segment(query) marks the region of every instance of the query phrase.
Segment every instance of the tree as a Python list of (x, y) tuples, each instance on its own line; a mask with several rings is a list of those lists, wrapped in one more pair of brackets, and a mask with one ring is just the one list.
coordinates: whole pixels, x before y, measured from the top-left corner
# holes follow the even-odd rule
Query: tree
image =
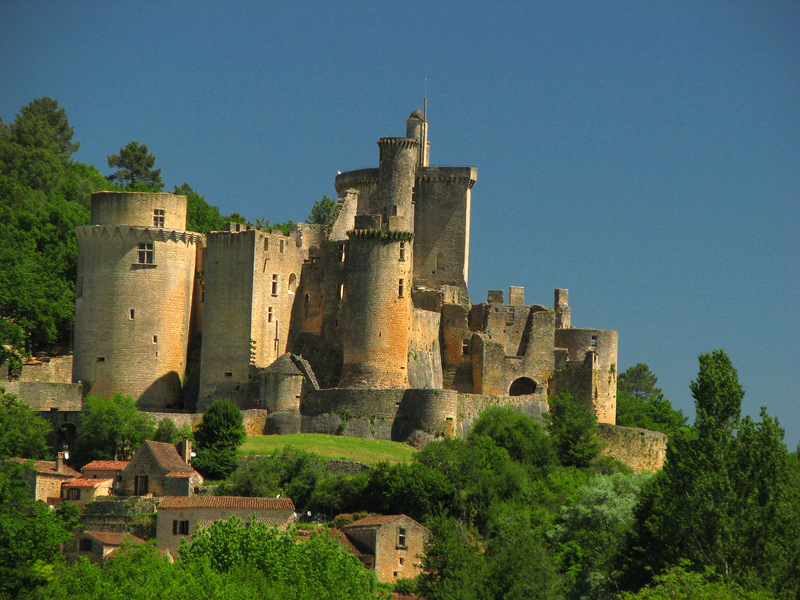
[(506, 449), (512, 459), (530, 465), (539, 467), (556, 464), (556, 457), (550, 439), (541, 425), (530, 418), (511, 407), (490, 407), (483, 411), (475, 422), (468, 436), (468, 441), (474, 441), (479, 436), (485, 436), (489, 438), (500, 447)]
[(618, 390), (617, 397), (617, 405), (616, 424), (621, 426), (642, 428), (662, 432), (672, 437), (678, 434), (688, 423), (688, 419), (681, 410), (675, 410), (669, 400), (665, 399), (662, 395), (640, 398), (629, 392)]
[(0, 466), (0, 599), (16, 598), (26, 591), (45, 583), (47, 578), (52, 576), (54, 567), (63, 561), (59, 546), (73, 537), (59, 514), (42, 502), (36, 502), (32, 499), (28, 488), (26, 471), (29, 467), (11, 462), (2, 462)]
[(46, 97), (33, 100), (22, 109), (14, 122), (8, 129), (11, 142), (27, 148), (47, 150), (65, 161), (79, 148), (80, 144), (72, 141), (73, 129), (69, 124), (65, 109), (59, 107), (59, 101)]
[(47, 435), (53, 431), (49, 422), (39, 416), (32, 408), (12, 394), (6, 394), (4, 388), (0, 387), (0, 460), (11, 457), (17, 457), (35, 459), (45, 458), (48, 453)]
[(168, 417), (165, 417), (160, 420), (152, 438), (153, 441), (176, 444), (184, 437), (193, 439), (193, 433), (191, 427), (188, 423), (179, 428), (175, 424), (173, 420)]
[(196, 191), (187, 183), (185, 182), (180, 186), (174, 186), (174, 194), (187, 195), (187, 222), (186, 226), (187, 230), (193, 231), (207, 235), (210, 231), (222, 231), (227, 220), (219, 211), (217, 207), (211, 205)]
[(203, 416), (203, 420), (195, 431), (195, 439), (198, 449), (198, 455), (192, 465), (205, 476), (215, 479), (221, 479), (227, 477), (236, 467), (236, 449), (244, 440), (245, 432), (241, 410), (231, 400), (216, 400), (208, 407)]
[(620, 373), (617, 384), (618, 391), (628, 392), (637, 398), (642, 399), (648, 397), (661, 395), (662, 390), (654, 386), (658, 380), (657, 376), (651, 372), (648, 365), (642, 363), (638, 363), (634, 366), (630, 367), (624, 372)]
[(546, 416), (547, 428), (557, 455), (562, 465), (584, 468), (588, 467), (601, 450), (602, 446), (596, 435), (597, 429), (597, 423), (596, 416), (592, 408), (583, 403), (579, 402), (569, 393), (562, 391), (554, 396), (550, 402), (550, 409)]
[(119, 155), (108, 155), (108, 167), (120, 167), (116, 172), (107, 178), (111, 181), (116, 181), (127, 189), (138, 191), (160, 191), (164, 185), (161, 179), (161, 169), (153, 169), (155, 162), (155, 156), (149, 153), (147, 145), (140, 144), (136, 141), (132, 141), (122, 148)]
[(155, 433), (155, 425), (152, 417), (138, 411), (135, 401), (132, 397), (116, 394), (109, 400), (89, 395), (84, 401), (84, 408), (78, 429), (78, 457), (87, 462), (94, 459), (107, 460), (129, 460), (144, 440), (153, 438)]
[(620, 596), (620, 600), (771, 600), (772, 596), (766, 593), (747, 591), (735, 584), (725, 583), (712, 571), (701, 573), (687, 571), (684, 567), (679, 566), (671, 568), (665, 573), (654, 578), (653, 584), (647, 586), (635, 594), (629, 593), (624, 593)]
[(685, 561), (688, 569), (701, 572), (710, 567), (726, 584), (735, 583), (749, 590), (767, 589), (778, 598), (792, 599), (800, 596), (800, 572), (797, 568), (800, 552), (800, 473), (783, 442), (783, 429), (762, 407), (760, 423), (740, 415), (740, 403), (744, 394), (731, 361), (722, 350), (699, 356), (699, 376), (690, 386), (696, 402), (697, 420), (690, 434), (678, 435), (668, 447), (664, 469), (646, 486), (636, 510), (636, 523), (624, 554), (626, 587), (635, 589), (648, 582), (648, 575), (658, 575)]
[(328, 225), (333, 219), (335, 215), (336, 203), (324, 194), (322, 198), (315, 202), (308, 216), (308, 223), (313, 224)]

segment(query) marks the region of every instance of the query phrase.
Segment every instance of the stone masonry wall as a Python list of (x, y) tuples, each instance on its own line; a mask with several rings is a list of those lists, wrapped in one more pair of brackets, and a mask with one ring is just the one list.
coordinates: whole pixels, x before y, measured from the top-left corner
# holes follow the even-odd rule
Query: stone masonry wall
[(441, 352), (439, 340), (440, 322), (440, 313), (413, 308), (411, 318), (411, 329), (409, 337), (408, 366), (409, 386), (413, 388), (421, 388), (442, 389), (442, 375)]
[(603, 453), (612, 457), (626, 464), (637, 471), (656, 471), (662, 468), (666, 457), (667, 436), (663, 433), (636, 428), (623, 427), (599, 422), (599, 436), (605, 445)]
[(6, 392), (15, 394), (33, 408), (39, 411), (49, 411), (54, 408), (63, 411), (81, 411), (83, 406), (83, 385), (79, 384), (30, 381), (18, 381), (14, 382), (0, 382), (0, 387), (5, 388)]

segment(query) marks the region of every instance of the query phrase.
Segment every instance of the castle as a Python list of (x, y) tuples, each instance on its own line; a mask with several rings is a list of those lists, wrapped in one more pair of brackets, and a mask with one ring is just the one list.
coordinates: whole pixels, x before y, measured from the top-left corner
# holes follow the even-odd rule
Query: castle
[(594, 409), (600, 423), (615, 423), (617, 336), (614, 330), (572, 328), (567, 289), (555, 289), (553, 307), (526, 303), (522, 287), (489, 291), (487, 301), (472, 305), (467, 293), (471, 194), (478, 175), (474, 167), (431, 167), (429, 161), (428, 121), (417, 109), (406, 121), (406, 136), (380, 138), (378, 167), (340, 173), (334, 181), (338, 199), (333, 220), (327, 226), (300, 224), (289, 236), (232, 223), (206, 236), (186, 230), (186, 197), (167, 193), (100, 192), (93, 195), (91, 225), (79, 227), (73, 379), (94, 395), (109, 396), (118, 391), (135, 397), (142, 408), (156, 411), (173, 407), (201, 411), (216, 398), (232, 398), (243, 409), (265, 409), (267, 433), (324, 432), (415, 442), (464, 432), (481, 409), (492, 404), (514, 405), (534, 416), (547, 410), (547, 399), (564, 388)]

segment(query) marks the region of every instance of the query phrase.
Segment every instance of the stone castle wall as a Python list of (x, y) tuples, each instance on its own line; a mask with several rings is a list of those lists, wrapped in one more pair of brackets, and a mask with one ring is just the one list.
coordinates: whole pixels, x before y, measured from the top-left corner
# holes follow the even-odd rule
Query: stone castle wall
[[(115, 192), (104, 191), (92, 194), (91, 225), (124, 225), (153, 228), (162, 228), (180, 230), (186, 230), (187, 206), (187, 196), (168, 193)], [(163, 211), (164, 220), (163, 224), (154, 220), (156, 210)]]
[[(76, 314), (72, 381), (86, 383), (91, 394), (108, 397), (118, 392), (134, 396), (141, 407), (163, 407), (178, 404), (186, 365), (197, 250), (205, 242), (200, 234), (178, 230), (118, 225), (93, 225), (78, 228), (78, 280), (76, 286)], [(139, 243), (153, 244), (152, 263), (139, 262)]]

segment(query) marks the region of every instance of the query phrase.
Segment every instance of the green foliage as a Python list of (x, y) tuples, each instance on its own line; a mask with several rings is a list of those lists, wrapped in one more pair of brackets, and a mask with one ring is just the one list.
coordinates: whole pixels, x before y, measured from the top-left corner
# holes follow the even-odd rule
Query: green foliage
[(134, 398), (116, 393), (110, 400), (90, 395), (84, 401), (84, 409), (78, 429), (78, 452), (80, 462), (88, 462), (92, 460), (129, 460), (144, 440), (153, 439), (156, 430), (153, 418), (144, 413), (139, 413)]
[(14, 123), (8, 128), (10, 141), (23, 147), (41, 149), (50, 152), (64, 160), (68, 159), (79, 148), (80, 144), (72, 141), (73, 129), (69, 124), (65, 109), (59, 107), (59, 102), (50, 98), (45, 97), (34, 100), (22, 108)]
[(197, 428), (194, 436), (198, 449), (198, 454), (193, 463), (193, 467), (206, 477), (214, 479), (225, 479), (236, 467), (236, 449), (244, 440), (245, 432), (241, 410), (231, 400), (216, 400), (208, 407), (203, 416), (203, 420)]
[(556, 464), (556, 457), (550, 439), (541, 425), (530, 418), (511, 407), (490, 407), (483, 411), (475, 422), (467, 440), (474, 443), (477, 437), (484, 436), (488, 437), (498, 446), (507, 450), (511, 458), (524, 464), (540, 467)]
[(620, 600), (770, 600), (774, 597), (764, 592), (746, 591), (735, 584), (722, 581), (711, 571), (700, 573), (688, 571), (683, 567), (677, 566), (671, 568), (665, 573), (654, 578), (653, 584), (646, 586), (636, 594), (624, 593), (620, 596)]
[(308, 223), (313, 224), (328, 225), (332, 220), (334, 216), (336, 207), (336, 202), (324, 195), (321, 199), (314, 203), (307, 219)]
[(597, 426), (596, 415), (590, 407), (583, 403), (577, 401), (573, 396), (566, 392), (561, 392), (550, 399), (550, 412), (546, 414), (547, 428), (557, 455), (562, 465), (586, 468), (599, 453), (601, 449), (601, 442), (596, 438)]
[(777, 598), (793, 599), (800, 595), (800, 574), (796, 568), (800, 554), (800, 475), (783, 442), (783, 429), (762, 409), (760, 423), (740, 416), (740, 404), (743, 392), (730, 359), (721, 350), (700, 356), (700, 373), (691, 386), (696, 402), (698, 418), (691, 434), (678, 436), (668, 447), (665, 468), (646, 486), (636, 512), (636, 525), (625, 550), (625, 584), (630, 590), (645, 584), (649, 573), (658, 575), (686, 560), (689, 569), (699, 572), (711, 567), (727, 583), (735, 583), (753, 591), (765, 586)]
[(568, 581), (567, 599), (600, 599), (611, 597), (616, 590), (617, 575), (614, 563), (618, 552), (634, 520), (633, 512), (639, 498), (642, 486), (650, 475), (617, 474), (609, 476), (596, 475), (574, 495), (572, 499), (559, 510), (557, 522), (548, 534), (558, 551), (558, 562)]
[(425, 554), (421, 561), (423, 572), (419, 577), (417, 584), (418, 591), (427, 600), (476, 600), (484, 597), (482, 593), (485, 565), (482, 555), (482, 551), (475, 532), (456, 519), (439, 517), (428, 522), (433, 538), (425, 545)]
[(37, 412), (13, 394), (6, 394), (4, 388), (0, 387), (0, 460), (10, 457), (17, 457), (35, 459), (45, 458), (49, 453), (49, 448), (47, 442), (47, 436), (52, 430), (51, 424), (46, 420), (40, 417)]
[(651, 372), (649, 366), (642, 363), (638, 363), (619, 375), (617, 386), (619, 391), (627, 392), (639, 399), (660, 395), (662, 390), (654, 386), (658, 380), (657, 376)]
[[(0, 599), (17, 598), (25, 592), (45, 583), (53, 572), (53, 566), (62, 563), (59, 545), (68, 541), (72, 536), (67, 527), (75, 522), (68, 514), (55, 512), (43, 503), (33, 501), (28, 486), (27, 466), (5, 461), (0, 466)], [(62, 514), (67, 519), (62, 521)]]
[(635, 427), (662, 432), (671, 437), (675, 436), (688, 425), (688, 419), (681, 410), (673, 409), (671, 402), (660, 395), (641, 398), (629, 392), (618, 390), (617, 397), (617, 408), (616, 425), (628, 427)]
[(255, 225), (259, 229), (268, 232), (275, 230), (279, 230), (284, 235), (289, 236), (291, 232), (297, 230), (297, 225), (294, 221), (290, 220), (283, 222), (271, 223), (270, 221), (263, 218), (258, 218)]
[(175, 444), (181, 441), (184, 436), (193, 440), (193, 432), (190, 425), (186, 424), (179, 429), (171, 418), (165, 417), (159, 421), (152, 438), (153, 441)]
[(116, 181), (126, 189), (136, 191), (150, 191), (157, 192), (162, 190), (164, 184), (161, 178), (161, 169), (154, 169), (155, 156), (149, 153), (148, 146), (137, 141), (131, 141), (124, 147), (120, 149), (119, 155), (113, 154), (108, 157), (108, 167), (119, 167), (118, 171), (107, 177), (111, 181)]
[(187, 222), (186, 226), (187, 230), (205, 234), (207, 234), (212, 231), (222, 231), (228, 219), (221, 215), (218, 208), (206, 202), (205, 198), (192, 188), (188, 183), (184, 182), (181, 186), (174, 186), (174, 194), (187, 195)]

